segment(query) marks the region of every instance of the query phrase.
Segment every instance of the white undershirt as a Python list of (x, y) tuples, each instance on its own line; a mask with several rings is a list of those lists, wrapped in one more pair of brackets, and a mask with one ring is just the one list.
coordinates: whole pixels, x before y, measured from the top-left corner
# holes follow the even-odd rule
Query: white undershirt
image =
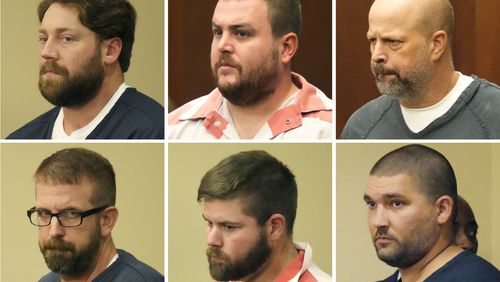
[(55, 121), (52, 133), (52, 139), (85, 139), (98, 125), (105, 117), (116, 103), (121, 96), (129, 86), (124, 83), (122, 83), (118, 88), (111, 98), (95, 118), (85, 126), (74, 131), (69, 135), (67, 135), (64, 129), (64, 112), (62, 108), (61, 108)]
[(113, 264), (118, 258), (118, 253), (116, 254), (115, 255), (107, 266), (106, 268), (107, 268)]
[(475, 80), (471, 77), (458, 72), (459, 76), (457, 82), (451, 91), (439, 102), (431, 106), (423, 108), (407, 108), (401, 105), (401, 109), (404, 120), (410, 130), (415, 133), (420, 132), (432, 122), (446, 113), (454, 104), (458, 99), (463, 91)]

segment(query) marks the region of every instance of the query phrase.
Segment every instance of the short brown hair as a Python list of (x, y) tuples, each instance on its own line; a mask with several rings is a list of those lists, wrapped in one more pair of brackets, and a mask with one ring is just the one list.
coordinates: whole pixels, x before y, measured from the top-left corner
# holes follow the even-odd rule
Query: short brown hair
[(418, 144), (414, 144), (401, 147), (388, 153), (378, 160), (371, 170), (369, 175), (378, 176), (393, 176), (404, 173), (408, 174), (416, 184), (416, 186), (429, 202), (433, 202), (443, 195), (449, 195), (453, 200), (453, 209), (451, 217), (451, 223), (455, 222), (457, 210), (456, 206), (457, 202), (457, 185), (455, 173), (451, 165), (444, 155), (437, 151), (429, 147)]
[(37, 183), (70, 184), (79, 184), (83, 180), (89, 181), (93, 186), (93, 190), (91, 203), (97, 206), (108, 205), (115, 205), (116, 201), (116, 188), (115, 175), (112, 166), (108, 160), (98, 153), (82, 148), (69, 148), (58, 151), (42, 161), (35, 173), (34, 178)]
[(302, 16), (301, 5), (300, 0), (264, 0), (267, 4), (268, 8), (268, 17), (271, 24), (273, 36), (276, 38), (281, 36), (289, 32), (293, 32), (299, 37), (301, 33), (302, 21)]
[(286, 218), (287, 235), (293, 234), (293, 227), (296, 215), (297, 201), (297, 188), (294, 176), (288, 167), (275, 158), (264, 151), (247, 151), (232, 155), (224, 159), (206, 173), (202, 179), (198, 191), (197, 201), (224, 200), (228, 200), (238, 198), (244, 199), (243, 212), (249, 216), (254, 217), (259, 225), (263, 226), (269, 217), (274, 214), (281, 214)]
[(43, 0), (38, 7), (38, 18), (41, 23), (46, 12), (51, 5), (55, 3), (59, 3), (65, 5), (69, 5), (76, 8), (79, 13), (79, 18), (82, 24), (97, 34), (100, 40), (105, 40), (115, 37), (119, 37), (122, 41), (122, 48), (118, 59), (120, 64), (121, 69), (124, 73), (128, 70), (130, 63), (130, 59), (132, 55), (132, 49), (135, 37), (136, 12), (133, 6), (126, 0)]

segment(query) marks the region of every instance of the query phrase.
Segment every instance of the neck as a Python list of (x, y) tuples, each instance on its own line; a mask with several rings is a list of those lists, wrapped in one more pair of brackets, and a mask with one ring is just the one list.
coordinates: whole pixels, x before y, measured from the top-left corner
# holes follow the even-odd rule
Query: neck
[(247, 282), (263, 282), (274, 281), (282, 271), (293, 259), (297, 257), (298, 253), (294, 246), (292, 239), (285, 241), (276, 247), (273, 251), (269, 259), (262, 267), (258, 272), (251, 275), (240, 280)]
[(74, 131), (83, 127), (90, 123), (101, 111), (109, 101), (118, 88), (123, 82), (123, 77), (121, 73), (112, 73), (110, 77), (105, 77), (104, 81), (95, 98), (90, 101), (85, 105), (77, 107), (63, 107), (62, 109), (64, 113), (64, 119), (63, 123), (65, 132), (69, 135)]
[(409, 282), (422, 281), (428, 277), (433, 273), (442, 267), (457, 255), (463, 251), (462, 249), (449, 243), (445, 244), (442, 242), (440, 242), (432, 248), (422, 259), (413, 265), (407, 268), (400, 269), (402, 281)]
[(292, 83), (290, 72), (278, 80), (276, 90), (263, 101), (255, 105), (249, 106), (239, 106), (232, 104), (228, 101), (228, 107), (235, 127), (241, 139), (250, 139), (254, 137), (262, 127), (272, 116), (276, 112), (286, 99), (299, 89)]
[(441, 101), (444, 97), (448, 95), (455, 85), (459, 77), (458, 73), (454, 71), (452, 66), (442, 70), (438, 69), (433, 72), (431, 80), (425, 88), (423, 89), (421, 94), (414, 98), (400, 100), (400, 102), (404, 107), (411, 108), (423, 108), (431, 106)]
[(109, 237), (103, 244), (100, 249), (97, 255), (95, 263), (88, 272), (80, 276), (65, 276), (61, 275), (61, 282), (88, 282), (92, 281), (107, 268), (112, 259), (117, 253), (117, 251), (111, 238)]

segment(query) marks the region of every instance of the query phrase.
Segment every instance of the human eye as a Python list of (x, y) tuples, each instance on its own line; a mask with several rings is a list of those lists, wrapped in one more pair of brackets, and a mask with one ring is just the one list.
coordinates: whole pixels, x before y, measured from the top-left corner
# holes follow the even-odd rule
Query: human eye
[(74, 41), (74, 38), (73, 37), (68, 35), (63, 35), (61, 39), (63, 43), (70, 43)]
[(399, 40), (391, 39), (387, 39), (386, 42), (391, 48), (396, 48), (400, 46), (402, 42)]
[(41, 44), (45, 44), (47, 42), (48, 38), (46, 35), (40, 34), (38, 37), (38, 42)]
[(236, 32), (235, 30), (235, 35), (240, 38), (248, 38), (250, 35), (250, 33), (246, 31), (242, 30), (237, 30)]
[(392, 202), (391, 200), (391, 205), (396, 208), (400, 208), (403, 207), (403, 202), (399, 200), (393, 200)]
[(375, 208), (376, 205), (375, 202), (368, 200), (365, 201), (368, 208), (371, 209)]
[(72, 219), (76, 218), (79, 218), (81, 213), (79, 211), (73, 210), (68, 210), (63, 212), (60, 214), (66, 218), (70, 218)]
[(226, 224), (224, 225), (223, 226), (224, 230), (228, 232), (232, 232), (232, 231), (236, 230), (236, 226)]
[(51, 213), (47, 210), (37, 210), (36, 212), (38, 217), (43, 218), (47, 218), (51, 217)]
[(221, 37), (222, 35), (222, 30), (219, 28), (213, 28), (212, 30), (214, 37)]

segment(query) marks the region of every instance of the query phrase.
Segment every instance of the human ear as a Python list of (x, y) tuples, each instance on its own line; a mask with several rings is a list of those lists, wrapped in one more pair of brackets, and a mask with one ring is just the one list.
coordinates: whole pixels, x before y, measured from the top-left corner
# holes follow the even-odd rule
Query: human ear
[(441, 58), (446, 49), (448, 42), (448, 37), (446, 32), (442, 30), (439, 30), (432, 34), (431, 39), (431, 43), (430, 47), (431, 51), (431, 59), (433, 60), (437, 60)]
[(451, 217), (453, 213), (453, 205), (454, 201), (453, 200), (450, 196), (446, 195), (445, 195), (443, 196), (442, 196), (436, 200), (436, 205), (438, 213), (438, 223), (441, 225), (445, 224), (447, 221), (451, 220)]
[(102, 213), (102, 214), (100, 218), (101, 234), (104, 238), (110, 235), (116, 223), (119, 213), (117, 208), (113, 206), (106, 208)]
[(108, 39), (104, 40), (101, 44), (101, 54), (103, 54), (103, 60), (105, 64), (111, 64), (117, 61), (121, 52), (122, 46), (122, 40), (118, 37)]
[(283, 215), (279, 214), (274, 214), (268, 219), (267, 224), (267, 231), (268, 239), (272, 241), (276, 241), (286, 234), (286, 220)]
[(291, 61), (298, 48), (298, 38), (296, 34), (291, 32), (282, 36), (280, 40), (281, 46), (281, 50), (280, 54), (281, 56), (281, 60), (283, 64), (289, 64)]

